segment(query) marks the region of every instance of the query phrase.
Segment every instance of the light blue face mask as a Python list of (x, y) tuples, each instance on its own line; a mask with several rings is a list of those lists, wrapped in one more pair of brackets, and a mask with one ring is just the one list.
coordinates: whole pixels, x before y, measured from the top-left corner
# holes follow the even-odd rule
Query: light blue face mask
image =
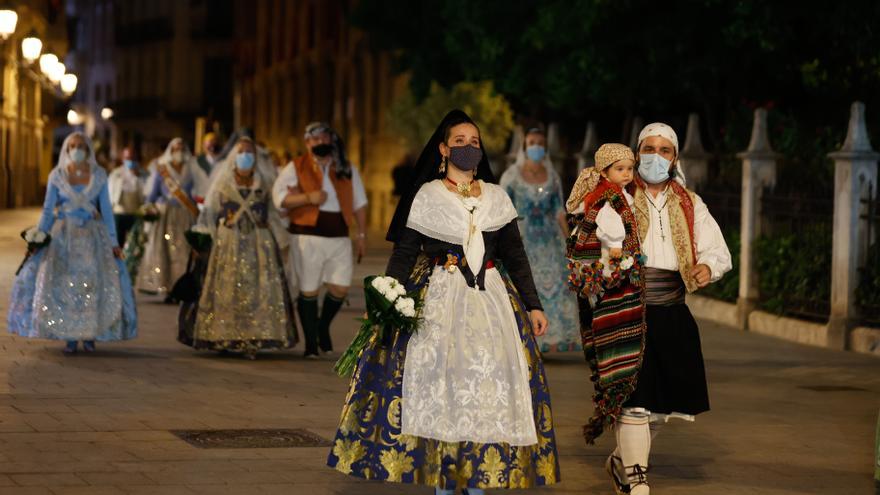
[(526, 148), (526, 154), (529, 160), (533, 162), (541, 162), (545, 156), (546, 152), (545, 147), (540, 145), (533, 145)]
[(236, 158), (236, 167), (240, 170), (245, 172), (249, 171), (253, 168), (255, 161), (255, 157), (253, 153), (249, 152), (245, 152), (237, 155)]
[(81, 163), (85, 161), (87, 155), (85, 150), (79, 148), (75, 148), (69, 151), (69, 155), (71, 159), (74, 163)]
[(641, 154), (639, 159), (640, 161), (638, 170), (639, 174), (647, 183), (654, 184), (660, 184), (670, 179), (670, 175), (669, 170), (671, 162), (658, 154)]
[(128, 169), (133, 171), (136, 167), (136, 163), (132, 160), (127, 159), (123, 161), (124, 166)]

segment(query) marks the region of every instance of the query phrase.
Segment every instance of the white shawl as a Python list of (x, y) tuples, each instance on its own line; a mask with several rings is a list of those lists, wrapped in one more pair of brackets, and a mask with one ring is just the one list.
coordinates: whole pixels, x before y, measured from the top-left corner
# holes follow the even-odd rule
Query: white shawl
[(441, 180), (435, 180), (422, 186), (413, 201), (406, 226), (429, 237), (462, 246), (466, 259), (471, 266), (481, 266), (484, 261), (485, 247), (482, 232), (492, 232), (500, 229), (517, 218), (518, 214), (507, 194), (497, 185), (480, 182), (482, 194), (479, 198), (464, 198), (458, 194), (448, 190)]

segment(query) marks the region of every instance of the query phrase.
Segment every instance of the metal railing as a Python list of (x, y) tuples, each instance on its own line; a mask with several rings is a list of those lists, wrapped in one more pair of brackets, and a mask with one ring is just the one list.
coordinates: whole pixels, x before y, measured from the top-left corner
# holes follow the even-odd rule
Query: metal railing
[(875, 185), (871, 184), (860, 202), (861, 209), (859, 217), (864, 227), (864, 236), (861, 240), (865, 255), (862, 257), (859, 269), (859, 278), (856, 290), (856, 304), (859, 310), (859, 319), (862, 324), (873, 326), (880, 326), (880, 244), (876, 240), (878, 229), (880, 225), (880, 203)]

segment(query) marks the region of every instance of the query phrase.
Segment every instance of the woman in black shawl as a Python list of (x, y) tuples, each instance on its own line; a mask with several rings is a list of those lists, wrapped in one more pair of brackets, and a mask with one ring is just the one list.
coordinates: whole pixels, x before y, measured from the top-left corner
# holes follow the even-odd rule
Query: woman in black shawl
[(476, 495), (486, 488), (527, 488), (559, 482), (559, 474), (548, 386), (534, 336), (545, 332), (547, 326), (516, 223), (516, 211), (503, 189), (495, 185), (476, 125), (464, 112), (455, 109), (445, 117), (418, 159), (412, 189), (402, 196), (387, 236), (395, 245), (386, 273), (404, 283), (409, 291), (419, 291), (424, 302), (419, 329), (413, 334), (392, 330), (384, 340), (375, 336), (359, 358), (328, 464), (347, 474), (367, 479), (434, 486), (437, 494), (451, 494), (457, 489)]

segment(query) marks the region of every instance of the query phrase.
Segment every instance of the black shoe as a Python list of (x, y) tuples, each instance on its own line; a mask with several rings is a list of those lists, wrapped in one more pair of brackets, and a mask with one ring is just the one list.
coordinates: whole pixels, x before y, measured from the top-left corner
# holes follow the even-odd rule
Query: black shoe
[(320, 357), (319, 353), (315, 351), (310, 351), (308, 350), (304, 352), (303, 356), (305, 359), (312, 360), (319, 359)]

